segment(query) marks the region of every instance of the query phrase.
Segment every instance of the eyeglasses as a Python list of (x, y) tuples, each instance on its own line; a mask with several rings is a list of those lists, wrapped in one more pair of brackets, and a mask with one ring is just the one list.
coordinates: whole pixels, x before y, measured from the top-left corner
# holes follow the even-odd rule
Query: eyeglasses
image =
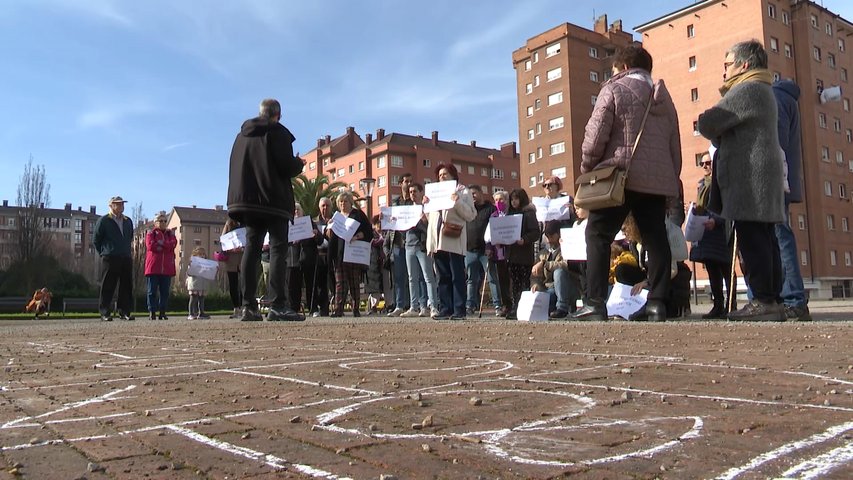
[(554, 183), (549, 183), (547, 184), (543, 184), (543, 188), (549, 188), (557, 185)]
[(727, 69), (731, 66), (735, 64), (735, 62), (724, 62), (724, 69)]
[(699, 164), (703, 167), (710, 167), (712, 164), (713, 163), (709, 161), (707, 162), (702, 162)]

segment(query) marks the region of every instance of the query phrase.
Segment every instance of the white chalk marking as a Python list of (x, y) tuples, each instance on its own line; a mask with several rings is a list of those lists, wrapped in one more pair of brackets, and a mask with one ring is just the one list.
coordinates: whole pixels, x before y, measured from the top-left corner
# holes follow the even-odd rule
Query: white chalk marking
[[(479, 368), (497, 364), (504, 364), (499, 370), (491, 370), (485, 373), (495, 373), (507, 370), (515, 367), (512, 363), (504, 361), (489, 359), (466, 357), (435, 357), (427, 359), (423, 358), (398, 358), (393, 359), (389, 358), (384, 358), (364, 360), (356, 362), (340, 363), (338, 366), (346, 369), (373, 372), (396, 372), (407, 373), (426, 372), (457, 371), (463, 369)], [(389, 369), (353, 368), (355, 366), (384, 361), (407, 361), (409, 360), (417, 360), (418, 362), (448, 360), (460, 360), (472, 362), (477, 362), (469, 365), (445, 367), (441, 368), (405, 369), (399, 369), (393, 368)], [(483, 373), (477, 373), (473, 375), (482, 375)], [(471, 375), (465, 375), (463, 378)]]
[(27, 420), (42, 418), (46, 417), (69, 410), (91, 404), (98, 403), (113, 399), (116, 395), (135, 389), (137, 385), (131, 385), (122, 389), (112, 391), (100, 396), (94, 397), (90, 399), (63, 405), (61, 408), (32, 417), (32, 416), (23, 417), (3, 424), (0, 429), (8, 428)]
[(756, 457), (743, 466), (732, 468), (715, 478), (715, 480), (731, 480), (744, 473), (755, 469), (769, 462), (780, 458), (795, 451), (821, 443), (831, 439), (853, 429), (853, 421), (831, 427), (823, 432), (815, 434), (807, 438), (786, 444)]
[[(808, 480), (820, 478), (844, 464), (853, 461), (853, 442), (834, 449), (824, 454), (806, 461), (784, 472), (782, 478), (798, 478), (802, 480)], [(800, 475), (797, 477), (793, 476)]]
[(14, 360), (14, 358), (10, 358), (7, 363), (7, 365), (13, 365), (14, 363), (15, 358)]
[(134, 357), (128, 356), (115, 353), (97, 350), (84, 350), (87, 351), (85, 352), (111, 356), (127, 360), (133, 360), (136, 358)]
[(225, 363), (226, 362), (217, 361), (209, 359), (201, 359), (202, 362), (204, 362), (217, 365), (221, 365)]
[(849, 385), (853, 385), (853, 381), (847, 381), (833, 377), (827, 376), (828, 375), (814, 374), (805, 372), (787, 371), (781, 371), (781, 373), (811, 377), (827, 381), (837, 382), (840, 384)]
[(310, 381), (289, 377), (251, 372), (229, 369), (223, 369), (219, 371), (235, 374), (253, 376), (263, 378), (279, 380), (300, 384), (313, 386), (331, 389), (347, 391), (357, 393), (372, 395), (380, 395), (381, 392), (335, 385)]

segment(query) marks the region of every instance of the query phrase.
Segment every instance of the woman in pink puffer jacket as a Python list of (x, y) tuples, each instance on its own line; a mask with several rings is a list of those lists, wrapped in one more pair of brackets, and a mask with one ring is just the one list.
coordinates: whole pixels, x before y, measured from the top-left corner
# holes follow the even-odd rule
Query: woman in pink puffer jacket
[(146, 254), (144, 271), (147, 283), (147, 302), (150, 320), (158, 318), (157, 314), (159, 310), (159, 319), (163, 320), (167, 319), (166, 312), (172, 277), (176, 276), (175, 257), (175, 249), (177, 245), (177, 240), (173, 231), (167, 228), (168, 218), (164, 211), (155, 217), (154, 227), (146, 234)]

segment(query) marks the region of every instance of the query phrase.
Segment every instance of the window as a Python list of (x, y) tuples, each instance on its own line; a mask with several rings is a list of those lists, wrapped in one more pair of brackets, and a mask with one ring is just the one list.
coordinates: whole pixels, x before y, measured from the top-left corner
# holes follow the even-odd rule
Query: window
[(848, 80), (847, 69), (842, 67), (840, 71), (840, 75), (841, 79), (843, 82), (847, 82)]
[(532, 67), (532, 62), (529, 60), (525, 62), (525, 71), (530, 71)]
[(829, 148), (825, 146), (824, 145), (821, 149), (821, 160), (825, 162), (829, 162)]
[(798, 214), (798, 226), (799, 230), (805, 230), (806, 225), (805, 222), (805, 216), (802, 214)]
[(768, 5), (768, 16), (775, 19), (776, 17), (776, 7), (774, 4), (770, 3)]
[(596, 105), (598, 99), (597, 95), (592, 95), (591, 98), (591, 105), (594, 106)]
[(851, 265), (851, 253), (849, 252), (845, 252), (845, 266), (850, 267)]
[(538, 87), (540, 83), (540, 79), (539, 75), (535, 75), (534, 78), (533, 85), (534, 87)]
[(834, 232), (835, 228), (834, 215), (827, 215), (826, 218), (827, 225), (827, 229)]
[(839, 165), (843, 165), (844, 161), (843, 159), (843, 155), (841, 151), (837, 151), (836, 154), (836, 163)]
[(783, 24), (788, 25), (790, 24), (790, 16), (789, 12), (783, 10), (781, 14), (782, 22)]
[(313, 161), (309, 163), (309, 170), (316, 170), (316, 161)]
[(391, 155), (391, 166), (396, 167), (403, 167), (404, 165), (404, 160), (402, 155)]
[(505, 192), (506, 190), (505, 188), (498, 186), (493, 186), (492, 188), (493, 194), (499, 192)]
[(530, 176), (529, 179), (529, 187), (535, 187), (536, 185), (536, 176)]
[(355, 165), (349, 165), (348, 169), (348, 173), (354, 173), (355, 169)]
[(518, 179), (518, 172), (516, 171), (511, 171), (511, 179), (516, 180)]
[(853, 160), (849, 160), (848, 163), (848, 168), (850, 172), (853, 172)]
[(840, 38), (838, 40), (838, 49), (840, 52), (844, 52), (845, 50), (845, 40)]
[(820, 62), (821, 60), (821, 49), (818, 47), (813, 47), (813, 56), (816, 61)]
[(534, 52), (533, 57), (533, 61), (534, 63), (538, 63), (539, 59), (539, 52)]
[(537, 158), (540, 159), (543, 157), (543, 149), (542, 147), (538, 147), (537, 150)]
[(528, 140), (533, 140), (535, 136), (534, 129), (529, 129), (528, 132)]
[(691, 91), (691, 101), (696, 102), (700, 99), (699, 98), (698, 88), (692, 88)]
[(831, 181), (827, 180), (824, 183), (824, 188), (825, 196), (832, 196), (832, 188)]
[(817, 93), (819, 94), (823, 92), (824, 86), (823, 81), (820, 79), (816, 79), (816, 83)]
[(531, 164), (535, 163), (536, 159), (535, 153), (534, 152), (530, 152), (528, 156), (528, 160), (529, 164)]
[(836, 60), (834, 55), (828, 53), (827, 56), (827, 61), (828, 65), (832, 68), (836, 68)]
[(551, 174), (552, 176), (556, 176), (561, 179), (566, 178), (566, 167), (558, 167), (560, 168), (555, 168), (551, 170)]
[(773, 71), (773, 78), (774, 82), (777, 81), (781, 80), (781, 73)]
[(423, 159), (422, 163), (424, 167), (429, 167), (431, 166), (431, 162), (430, 159)]
[(827, 124), (826, 115), (825, 113), (819, 113), (818, 117), (819, 121), (819, 126), (822, 128), (827, 128)]
[(791, 45), (786, 43), (785, 45), (784, 43), (784, 53), (786, 58), (793, 58), (792, 47)]
[(849, 232), (849, 227), (848, 218), (846, 217), (842, 217), (841, 221), (842, 229), (843, 232)]
[(778, 52), (779, 50), (778, 43), (778, 39), (774, 37), (770, 37), (770, 50), (774, 52)]
[(700, 136), (701, 134), (698, 129), (698, 121), (693, 121), (693, 135), (696, 136)]
[(849, 112), (850, 110), (850, 101), (848, 98), (844, 98), (843, 101), (843, 107), (844, 111)]
[(554, 69), (547, 71), (546, 76), (546, 81), (548, 82), (561, 78), (562, 74), (562, 70), (561, 67), (559, 67)]
[(551, 106), (557, 104), (562, 103), (563, 99), (563, 95), (562, 91), (549, 95), (547, 100), (548, 104), (548, 106)]
[(194, 239), (193, 242), (195, 246), (201, 246), (201, 239)]
[(849, 129), (847, 129), (846, 132), (846, 138), (848, 143), (853, 143), (853, 130)]
[(475, 175), (476, 170), (475, 166), (471, 165), (468, 165), (467, 169), (467, 173), (470, 175)]
[(325, 158), (323, 161), (323, 166), (325, 167), (329, 165), (330, 161), (330, 159), (329, 158)]
[(843, 183), (839, 183), (838, 188), (839, 196), (842, 200), (847, 198), (846, 193), (846, 185)]
[(386, 176), (382, 175), (378, 177), (377, 182), (377, 187), (381, 188), (386, 186)]
[(544, 175), (542, 171), (538, 172), (538, 182), (541, 183), (544, 181)]
[(386, 155), (382, 155), (376, 158), (377, 164), (377, 168), (385, 168), (386, 164)]
[(800, 252), (801, 265), (805, 266), (808, 265), (808, 256), (807, 251), (804, 250)]
[(481, 176), (486, 177), (488, 176), (488, 168), (486, 167), (481, 167)]
[(536, 99), (534, 102), (534, 108), (535, 110), (539, 110), (541, 107), (541, 99)]
[(391, 186), (399, 186), (400, 184), (401, 179), (401, 175), (392, 175), (391, 178)]
[(555, 43), (546, 47), (546, 58), (559, 54), (561, 50), (561, 46), (560, 43)]
[(343, 168), (341, 168), (337, 170), (337, 176), (340, 177), (345, 175), (345, 169)]
[(533, 114), (533, 106), (528, 106), (526, 109), (526, 113), (527, 117), (531, 117)]
[(526, 94), (531, 94), (533, 91), (533, 87), (532, 83), (527, 83), (525, 87)]
[(818, 28), (818, 19), (816, 15), (812, 14), (810, 16), (810, 21), (813, 28)]
[(542, 132), (541, 123), (537, 122), (536, 127), (536, 134), (541, 134)]
[(599, 81), (599, 77), (598, 72), (594, 71), (590, 71), (589, 73), (589, 77), (590, 81), (597, 82)]
[(554, 155), (562, 153), (566, 152), (565, 151), (565, 142), (560, 142), (550, 145), (550, 155)]
[(689, 65), (689, 71), (693, 71), (696, 70), (697, 66), (697, 61), (695, 56), (691, 56), (688, 61)]
[(549, 120), (549, 131), (550, 131), (561, 128), (564, 126), (564, 118), (565, 117), (561, 116)]
[(495, 179), (502, 179), (504, 178), (504, 174), (502, 170), (500, 169), (492, 168), (492, 178)]
[(695, 32), (694, 25), (691, 24), (687, 26), (687, 36), (688, 38), (692, 38), (695, 36)]
[(840, 133), (841, 129), (841, 121), (839, 118), (835, 117), (833, 118), (833, 122), (834, 130), (839, 133)]
[(598, 52), (597, 48), (593, 47), (589, 47), (588, 53), (591, 58), (599, 58), (598, 56)]
[(75, 233), (74, 238), (74, 240), (75, 244), (79, 244), (82, 243), (82, 234), (80, 233)]
[(837, 253), (835, 250), (831, 250), (830, 253), (830, 262), (831, 266), (836, 266), (837, 264)]
[(827, 35), (832, 36), (833, 29), (831, 24), (828, 22), (826, 23), (825, 24), (825, 31)]
[(365, 169), (365, 163), (364, 161), (360, 161), (359, 163), (358, 170), (360, 171), (364, 171)]

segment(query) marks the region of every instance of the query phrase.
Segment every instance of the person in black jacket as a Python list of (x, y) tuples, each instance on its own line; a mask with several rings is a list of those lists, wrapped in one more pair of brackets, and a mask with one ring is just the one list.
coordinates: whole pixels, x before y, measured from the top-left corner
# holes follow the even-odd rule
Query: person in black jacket
[(468, 231), (465, 263), (467, 274), (467, 314), (476, 314), (482, 307), (480, 303), (480, 291), (483, 281), (483, 275), (488, 275), (492, 302), (496, 311), (500, 310), (501, 306), (496, 279), (496, 267), (488, 258), (486, 254), (486, 243), (484, 238), (485, 230), (489, 223), (489, 219), (497, 209), (487, 200), (491, 198), (482, 192), (482, 186), (472, 184), (467, 187), (472, 195), (477, 215), (467, 226)]
[[(328, 256), (334, 268), (336, 285), (335, 298), (335, 311), (329, 316), (336, 317), (342, 317), (344, 305), (348, 290), (352, 298), (353, 316), (360, 317), (359, 305), (360, 301), (360, 282), (365, 269), (364, 265), (343, 261), (345, 247), (348, 242), (338, 236), (332, 229), (333, 220), (330, 220), (324, 233), (329, 240)], [(358, 222), (358, 228), (350, 241), (359, 240), (370, 241), (373, 237), (373, 232), (368, 218), (362, 211), (353, 207), (353, 197), (350, 191), (342, 191), (337, 197), (338, 210), (341, 214)]]
[[(314, 288), (316, 268), (317, 268), (318, 246), (324, 241), (312, 218), (311, 223), (314, 236), (309, 238), (289, 243), (288, 256), (288, 277), (289, 297), (293, 311), (300, 311), (302, 300), (302, 288), (304, 283), (306, 295), (305, 305), (310, 310)], [(299, 203), (295, 203), (295, 218), (304, 216), (304, 211)]]
[(291, 180), (302, 172), (305, 162), (294, 156), (292, 145), (295, 139), (292, 133), (279, 122), (281, 118), (281, 106), (276, 99), (266, 99), (261, 102), (259, 116), (244, 122), (232, 148), (230, 163), (228, 198), (228, 216), (246, 225), (247, 237), (241, 268), (243, 274), (241, 281), (243, 304), (242, 321), (261, 321), (262, 317), (259, 311), (256, 296), (261, 249), (264, 237), (268, 232), (270, 237), (270, 308), (267, 321), (295, 321), (304, 320), (304, 316), (293, 311), (288, 300), (286, 273), (287, 235), (289, 221), (293, 218), (294, 202)]
[(113, 196), (109, 202), (110, 213), (98, 219), (94, 228), (94, 245), (101, 258), (101, 286), (99, 300), (99, 308), (102, 321), (112, 321), (112, 310), (110, 306), (117, 283), (118, 285), (117, 309), (122, 320), (135, 320), (131, 313), (132, 293), (132, 268), (131, 245), (133, 234), (133, 222), (127, 217), (123, 215), (125, 201), (119, 196)]

